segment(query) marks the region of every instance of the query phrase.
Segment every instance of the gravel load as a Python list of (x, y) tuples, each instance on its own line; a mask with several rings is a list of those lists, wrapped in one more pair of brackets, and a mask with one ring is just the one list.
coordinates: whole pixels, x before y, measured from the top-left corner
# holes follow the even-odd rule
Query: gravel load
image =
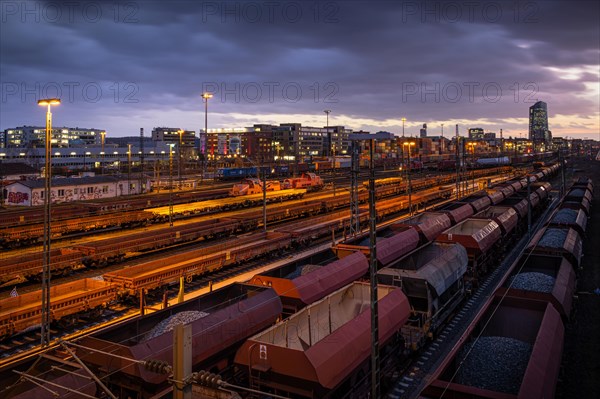
[(489, 336), (480, 338), (474, 343), (465, 344), (459, 355), (459, 359), (464, 362), (458, 371), (456, 377), (458, 383), (498, 392), (502, 392), (517, 395), (520, 388), (522, 381), (532, 350), (532, 345), (522, 341), (507, 337)]
[(177, 324), (188, 324), (194, 322), (194, 321), (209, 315), (209, 313), (198, 311), (182, 311), (171, 316), (165, 319), (160, 322), (153, 328), (147, 333), (143, 340), (144, 341), (150, 340), (163, 334), (173, 330)]
[(539, 292), (548, 293), (552, 292), (555, 282), (555, 278), (546, 274), (537, 272), (524, 272), (526, 273), (521, 273), (511, 278), (511, 287), (517, 289)]
[(542, 237), (539, 241), (537, 245), (542, 247), (557, 248), (561, 248), (566, 240), (567, 232), (566, 230), (558, 229), (552, 229), (548, 228), (545, 232)]
[(585, 194), (585, 190), (583, 189), (573, 189), (573, 190), (569, 192), (568, 196), (573, 197), (583, 197)]
[(552, 220), (555, 223), (563, 223), (568, 224), (575, 223), (576, 221), (578, 212), (576, 210), (570, 209), (560, 209), (556, 214)]
[(285, 276), (286, 279), (293, 279), (297, 277), (305, 275), (321, 267), (322, 266), (316, 265), (312, 265), (308, 264), (310, 265), (305, 265), (297, 267), (294, 271)]

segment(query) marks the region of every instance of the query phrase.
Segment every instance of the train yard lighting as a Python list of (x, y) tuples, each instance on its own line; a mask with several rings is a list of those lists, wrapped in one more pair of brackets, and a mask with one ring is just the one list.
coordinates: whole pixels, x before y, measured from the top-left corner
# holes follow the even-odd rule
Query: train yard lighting
[(61, 101), (57, 98), (50, 98), (48, 99), (42, 99), (38, 101), (38, 105), (47, 107), (46, 118), (45, 151), (45, 167), (44, 174), (45, 178), (44, 197), (44, 231), (43, 250), (42, 295), (42, 312), (41, 335), (41, 347), (49, 346), (50, 340), (50, 295), (51, 273), (50, 267), (51, 263), (50, 247), (51, 245), (51, 150), (51, 140), (52, 120), (51, 105), (60, 105)]
[(182, 186), (182, 147), (184, 130), (178, 130), (179, 137), (178, 154), (178, 189), (181, 190)]
[(413, 215), (412, 214), (412, 195), (411, 190), (412, 192), (411, 181), (411, 171), (412, 167), (411, 162), (411, 147), (416, 145), (416, 143), (414, 142), (404, 142), (403, 145), (404, 146), (408, 147), (408, 166), (407, 170), (408, 180), (408, 187), (409, 209), (409, 216)]
[(130, 195), (131, 193), (131, 146), (133, 145), (129, 144), (128, 145), (127, 157), (128, 159), (128, 184), (127, 195)]
[(104, 131), (100, 133), (101, 135), (101, 156), (102, 154), (101, 161), (101, 173), (103, 176), (104, 172), (104, 165), (105, 147), (105, 140), (106, 132)]
[[(204, 101), (205, 107), (205, 130), (204, 132), (205, 136), (205, 140), (208, 133), (207, 129), (208, 113), (208, 103), (209, 99), (213, 97), (213, 94), (206, 92), (202, 94), (202, 97)], [(203, 145), (202, 140), (200, 140), (201, 160), (201, 184), (204, 176), (205, 156), (206, 156), (205, 151), (205, 147), (203, 150), (202, 145)], [(213, 182), (214, 180), (214, 174), (213, 176)]]
[(332, 172), (332, 179), (333, 195), (336, 196), (335, 180), (336, 174), (335, 165), (336, 161), (335, 144), (332, 139), (333, 135), (332, 133), (330, 136), (329, 127), (329, 115), (332, 111), (328, 109), (327, 109), (323, 111), (326, 115), (326, 131), (329, 139), (330, 151), (332, 151), (332, 167), (333, 165)]
[(172, 228), (173, 224), (173, 202), (172, 197), (173, 183), (172, 179), (173, 159), (173, 144), (169, 144), (169, 223)]

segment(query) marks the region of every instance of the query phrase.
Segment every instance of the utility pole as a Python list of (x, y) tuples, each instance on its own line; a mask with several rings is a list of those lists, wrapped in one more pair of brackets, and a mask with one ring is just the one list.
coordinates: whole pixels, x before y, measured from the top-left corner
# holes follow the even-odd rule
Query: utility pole
[(51, 166), (51, 145), (52, 119), (51, 106), (60, 104), (60, 99), (53, 98), (51, 99), (43, 99), (38, 101), (38, 105), (43, 106), (47, 106), (46, 121), (45, 148), (45, 176), (44, 199), (44, 233), (42, 281), (42, 310), (41, 337), (41, 346), (44, 347), (50, 345), (50, 330), (51, 314), (50, 310), (51, 268)]
[[(263, 202), (263, 230), (266, 234), (267, 230), (267, 220), (266, 205), (267, 201), (266, 196), (266, 171), (267, 170), (263, 169), (262, 178), (262, 182)], [(260, 165), (259, 168), (260, 170)]]
[(358, 197), (359, 196), (358, 191), (359, 190), (358, 179), (360, 171), (360, 167), (359, 156), (360, 146), (357, 140), (351, 140), (351, 189), (350, 193), (351, 217), (349, 233), (351, 237), (360, 233), (360, 213)]
[(375, 180), (374, 163), (374, 147), (375, 139), (370, 139), (370, 162), (369, 193), (370, 235), (369, 246), (370, 268), (370, 290), (371, 296), (370, 300), (371, 316), (371, 398), (380, 398), (380, 388), (379, 383), (380, 379), (379, 348), (379, 336), (378, 311), (377, 278), (376, 234)]

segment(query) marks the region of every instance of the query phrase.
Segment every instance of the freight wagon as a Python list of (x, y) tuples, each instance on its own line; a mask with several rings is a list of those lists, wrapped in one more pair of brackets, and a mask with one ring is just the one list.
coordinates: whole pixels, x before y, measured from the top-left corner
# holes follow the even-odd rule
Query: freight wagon
[(192, 364), (195, 369), (205, 369), (220, 372), (229, 365), (227, 359), (232, 359), (238, 346), (248, 337), (272, 325), (282, 312), (281, 301), (273, 289), (243, 284), (233, 284), (197, 298), (139, 318), (133, 319), (83, 338), (79, 341), (78, 354), (86, 364), (120, 398), (151, 398), (159, 392), (167, 393), (171, 388), (167, 375), (154, 372), (143, 363), (135, 363), (108, 355), (107, 352), (139, 361), (155, 360), (172, 364), (173, 356), (173, 329), (175, 324), (182, 323), (190, 324), (192, 329)]
[(420, 397), (430, 399), (446, 397), (459, 398), (552, 398), (554, 393), (559, 371), (564, 337), (564, 328), (560, 315), (550, 303), (496, 295), (490, 299), (450, 353), (443, 361), (433, 379), (422, 392)]
[[(103, 281), (91, 279), (83, 279), (69, 283), (52, 286), (50, 290), (50, 316), (52, 322), (69, 323), (75, 317), (84, 313), (92, 314), (107, 306), (116, 299), (116, 287)], [(27, 329), (40, 326), (42, 318), (41, 290), (8, 298), (0, 300), (0, 339), (6, 338), (14, 334), (22, 332)]]
[[(369, 378), (363, 378), (368, 372), (371, 334), (370, 317), (370, 286), (366, 283), (355, 282), (314, 303), (272, 327), (248, 339), (237, 352), (234, 360), (240, 372), (246, 373), (249, 385), (264, 391), (269, 391), (306, 398), (336, 398), (350, 392), (359, 397), (367, 397)], [(386, 371), (386, 365), (393, 365), (402, 354), (403, 343), (397, 333), (409, 318), (410, 310), (407, 298), (399, 288), (378, 285), (379, 336), (382, 373)]]

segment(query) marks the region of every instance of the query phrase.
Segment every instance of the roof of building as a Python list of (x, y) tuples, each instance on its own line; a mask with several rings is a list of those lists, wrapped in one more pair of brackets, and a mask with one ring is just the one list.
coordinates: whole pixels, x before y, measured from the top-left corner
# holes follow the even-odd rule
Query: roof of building
[[(70, 186), (87, 185), (91, 184), (110, 183), (114, 183), (120, 180), (114, 177), (108, 176), (95, 176), (93, 177), (69, 178), (56, 178), (52, 179), (52, 187)], [(27, 180), (16, 182), (30, 188), (40, 188), (44, 187), (45, 183), (45, 179), (40, 179), (36, 180)]]
[(17, 175), (23, 175), (38, 174), (39, 172), (34, 168), (24, 163), (18, 162), (9, 162), (11, 163), (4, 162), (0, 162), (0, 176)]

